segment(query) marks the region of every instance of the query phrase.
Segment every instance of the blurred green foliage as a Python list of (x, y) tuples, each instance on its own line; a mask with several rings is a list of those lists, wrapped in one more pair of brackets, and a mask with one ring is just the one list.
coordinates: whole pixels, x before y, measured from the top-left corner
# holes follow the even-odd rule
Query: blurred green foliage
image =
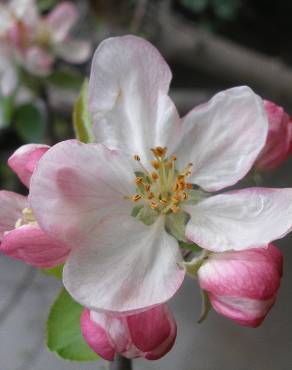
[(216, 17), (226, 20), (234, 19), (235, 18), (240, 7), (240, 0), (181, 0), (182, 5), (194, 12), (199, 13), (204, 13), (208, 11), (212, 11)]

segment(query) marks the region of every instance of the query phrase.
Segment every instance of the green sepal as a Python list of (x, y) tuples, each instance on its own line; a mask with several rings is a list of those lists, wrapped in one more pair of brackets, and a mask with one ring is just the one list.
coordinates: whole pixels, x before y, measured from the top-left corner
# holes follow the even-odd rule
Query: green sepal
[(165, 220), (165, 227), (168, 233), (178, 240), (178, 241), (187, 242), (187, 240), (185, 236), (185, 229), (186, 225), (189, 220), (189, 216), (186, 212), (182, 211), (178, 213), (170, 213), (166, 215)]
[(93, 134), (92, 121), (88, 109), (88, 79), (86, 79), (83, 84), (81, 89), (80, 94), (76, 101), (74, 105), (73, 116), (73, 121), (76, 138), (84, 143), (88, 143), (95, 142), (95, 139)]
[(64, 359), (76, 361), (95, 361), (99, 359), (95, 352), (87, 345), (82, 335), (80, 325), (80, 319), (83, 307), (74, 301), (64, 288), (63, 288), (51, 308), (47, 323), (47, 346), (49, 350), (55, 353)]
[(200, 201), (207, 197), (208, 197), (208, 193), (200, 189), (189, 189), (191, 190), (186, 190), (187, 195), (188, 193), (188, 199), (182, 204), (187, 205), (192, 205), (196, 204)]
[(148, 206), (144, 206), (137, 212), (136, 217), (137, 219), (142, 222), (146, 225), (151, 225), (156, 221), (159, 216), (159, 215), (156, 211), (152, 209)]
[(183, 249), (187, 249), (197, 253), (202, 251), (202, 247), (201, 249), (197, 244), (193, 243), (184, 242), (182, 241), (178, 241), (179, 247)]
[(200, 316), (198, 320), (198, 323), (202, 323), (207, 317), (210, 311), (211, 307), (211, 305), (207, 292), (203, 290), (201, 290), (202, 303), (202, 307)]
[(42, 269), (41, 271), (45, 274), (49, 276), (53, 276), (58, 279), (61, 280), (62, 278), (64, 265), (62, 264), (53, 268), (47, 269)]

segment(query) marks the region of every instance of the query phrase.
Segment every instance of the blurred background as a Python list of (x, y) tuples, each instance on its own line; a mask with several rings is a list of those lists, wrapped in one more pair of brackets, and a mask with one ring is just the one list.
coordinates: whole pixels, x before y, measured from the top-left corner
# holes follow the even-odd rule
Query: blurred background
[[(149, 39), (160, 51), (170, 65), (173, 72), (171, 95), (182, 115), (196, 105), (206, 101), (216, 92), (237, 85), (248, 85), (264, 98), (271, 100), (292, 114), (292, 29), (291, 24), (292, 4), (290, 0), (267, 1), (248, 0), (75, 0), (80, 18), (70, 34), (91, 43), (92, 51), (85, 62), (75, 64), (56, 58), (48, 75), (36, 76), (24, 70), (20, 72), (19, 85), (26, 90), (13, 96), (0, 95), (0, 178), (1, 188), (26, 194), (26, 190), (6, 164), (7, 159), (19, 145), (31, 142), (52, 144), (65, 139), (74, 137), (72, 118), (73, 105), (79, 93), (84, 78), (89, 75), (92, 53), (101, 40), (111, 36), (132, 33)], [(292, 366), (292, 236), (277, 243), (284, 255), (284, 274), (278, 300), (262, 326), (257, 329), (242, 328), (212, 312), (204, 324), (196, 324), (200, 311), (200, 294), (194, 283), (188, 280), (171, 303), (178, 326), (178, 337), (173, 350), (161, 360), (154, 362), (134, 361), (134, 370), (290, 370)], [(105, 363), (81, 363), (67, 362), (46, 351), (44, 343), (46, 318), (51, 304), (60, 287), (60, 282), (30, 267), (1, 255), (0, 260), (0, 370), (90, 370), (107, 368)], [(262, 181), (265, 186), (292, 187), (292, 159), (288, 159), (278, 170), (263, 175)], [(53, 0), (38, 0), (39, 11), (45, 16), (61, 1)], [(0, 70), (0, 79), (7, 73)]]

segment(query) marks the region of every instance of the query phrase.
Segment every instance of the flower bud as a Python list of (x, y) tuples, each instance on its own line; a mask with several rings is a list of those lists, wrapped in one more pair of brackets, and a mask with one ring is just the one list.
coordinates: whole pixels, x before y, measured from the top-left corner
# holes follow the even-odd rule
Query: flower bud
[(255, 169), (259, 171), (269, 171), (274, 169), (281, 165), (287, 158), (291, 149), (292, 139), (292, 121), (287, 113), (283, 109), (282, 107), (278, 106), (272, 102), (266, 100), (264, 103), (266, 111), (268, 115), (269, 128), (266, 143), (263, 149), (259, 155), (255, 163)]
[(258, 248), (241, 251), (236, 251), (210, 254), (208, 258), (199, 269), (198, 273), (199, 283), (202, 289), (207, 292), (208, 296), (213, 307), (218, 313), (244, 326), (257, 327), (262, 322), (275, 301), (282, 273), (282, 254), (276, 247), (271, 244), (266, 248)]
[(90, 347), (101, 357), (109, 361), (113, 361), (116, 354), (118, 353), (125, 357), (130, 358), (143, 357), (149, 360), (155, 360), (160, 358), (172, 348), (176, 337), (176, 324), (169, 310), (166, 305), (161, 305), (146, 311), (125, 316), (116, 314), (95, 312), (85, 309), (81, 317), (81, 328), (83, 336)]

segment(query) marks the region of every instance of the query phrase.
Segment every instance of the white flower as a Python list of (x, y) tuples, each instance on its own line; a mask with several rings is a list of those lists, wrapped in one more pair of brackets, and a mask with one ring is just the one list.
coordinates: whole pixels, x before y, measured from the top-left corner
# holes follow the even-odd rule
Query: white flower
[(186, 237), (204, 248), (214, 251), (239, 250), (255, 247), (265, 247), (270, 241), (284, 236), (292, 227), (292, 189), (267, 189), (255, 188), (211, 196), (208, 192), (217, 191), (234, 184), (247, 174), (265, 144), (268, 127), (263, 101), (247, 87), (238, 87), (219, 93), (207, 103), (196, 108), (181, 119), (168, 95), (171, 73), (168, 66), (155, 48), (145, 40), (132, 36), (107, 39), (99, 47), (94, 56), (89, 87), (89, 108), (94, 120), (96, 140), (100, 144), (83, 144), (73, 140), (60, 143), (53, 147), (42, 157), (32, 178), (30, 200), (34, 214), (41, 227), (52, 237), (72, 248), (64, 269), (64, 284), (73, 297), (82, 304), (94, 310), (105, 310), (119, 312), (132, 312), (157, 305), (171, 298), (183, 281), (184, 272), (179, 266), (181, 255), (176, 239), (165, 230), (165, 222), (174, 225), (187, 213), (190, 217), (186, 230)]

